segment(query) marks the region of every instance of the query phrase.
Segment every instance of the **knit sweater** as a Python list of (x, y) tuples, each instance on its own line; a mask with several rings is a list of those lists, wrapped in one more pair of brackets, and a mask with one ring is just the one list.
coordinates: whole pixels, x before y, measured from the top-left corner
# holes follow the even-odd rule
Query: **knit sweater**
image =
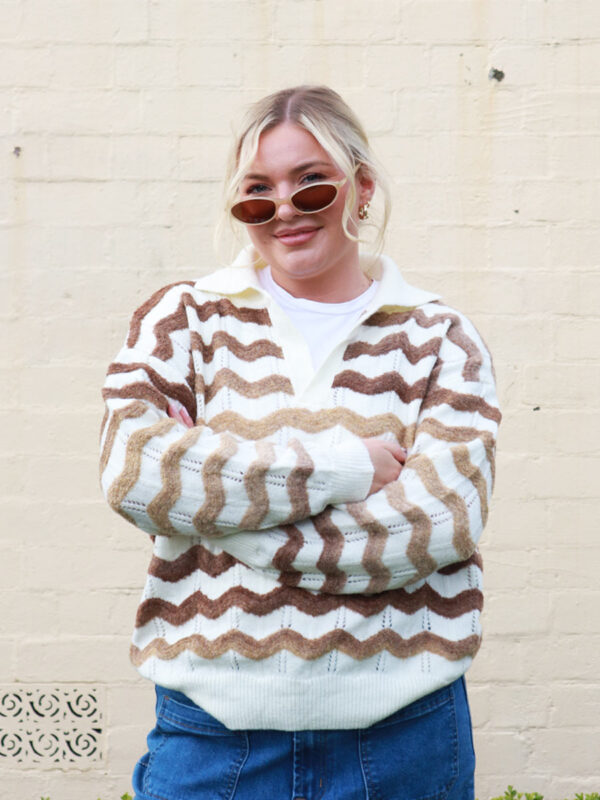
[[(101, 482), (108, 503), (123, 517), (151, 535), (154, 549), (134, 629), (131, 657), (141, 674), (161, 685), (181, 691), (230, 728), (331, 729), (364, 727), (463, 675), (479, 647), (482, 563), (476, 547), (486, 520), (493, 481), (495, 436), (500, 419), (489, 353), (471, 322), (431, 294), (408, 285), (389, 257), (373, 260), (364, 268), (380, 281), (377, 293), (345, 341), (323, 345), (329, 352), (316, 373), (303, 337), (261, 287), (248, 250), (233, 265), (195, 281), (172, 284), (158, 291), (134, 313), (125, 345), (110, 366), (103, 393), (107, 407), (102, 431)], [(409, 453), (399, 478), (367, 497), (374, 471), (361, 437), (398, 441)], [(166, 415), (169, 403), (182, 404), (196, 424), (190, 429)]]

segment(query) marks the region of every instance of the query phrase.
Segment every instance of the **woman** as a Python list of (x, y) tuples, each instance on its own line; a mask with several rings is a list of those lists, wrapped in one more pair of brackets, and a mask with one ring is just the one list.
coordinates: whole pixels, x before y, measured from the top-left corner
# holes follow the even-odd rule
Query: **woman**
[(476, 545), (486, 519), (493, 475), (494, 441), (499, 418), (490, 355), (470, 322), (434, 295), (407, 285), (389, 257), (359, 255), (359, 237), (373, 194), (382, 185), (360, 124), (338, 94), (324, 87), (297, 87), (269, 96), (253, 106), (234, 148), (227, 181), (227, 214), (245, 227), (251, 243), (233, 265), (193, 282), (176, 283), (159, 291), (134, 313), (126, 344), (109, 370), (104, 392), (108, 410), (103, 431), (102, 484), (110, 506), (153, 537), (154, 549), (133, 638), (131, 660), (157, 687), (157, 723), (133, 775), (137, 800), (284, 798), (444, 798), (462, 800), (473, 797), (474, 753), (463, 676), (480, 644), (481, 564)]

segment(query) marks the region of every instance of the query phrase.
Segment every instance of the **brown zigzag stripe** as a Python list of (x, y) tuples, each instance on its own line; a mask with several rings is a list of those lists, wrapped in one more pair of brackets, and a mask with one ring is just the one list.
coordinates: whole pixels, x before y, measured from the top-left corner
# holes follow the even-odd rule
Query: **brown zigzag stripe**
[(407, 383), (398, 372), (387, 372), (374, 378), (368, 378), (357, 372), (350, 370), (345, 370), (335, 376), (332, 386), (336, 388), (348, 388), (355, 392), (367, 395), (374, 395), (386, 392), (394, 392), (405, 404), (424, 397), (428, 384), (428, 378), (419, 379), (412, 385)]
[(139, 478), (141, 466), (143, 448), (153, 437), (162, 435), (169, 431), (176, 423), (171, 419), (164, 419), (152, 425), (133, 432), (130, 436), (126, 445), (125, 462), (122, 472), (111, 485), (107, 494), (108, 503), (117, 511), (124, 498)]
[(148, 383), (140, 381), (132, 383), (120, 388), (103, 388), (102, 395), (105, 400), (112, 398), (116, 398), (138, 400), (145, 400), (166, 413), (168, 406), (168, 398), (153, 386)]
[(133, 315), (130, 325), (127, 341), (127, 347), (132, 349), (136, 345), (140, 335), (142, 322), (144, 318), (152, 309), (156, 307), (167, 293), (173, 288), (177, 286), (193, 286), (195, 282), (189, 281), (180, 281), (168, 285), (157, 291), (143, 304), (139, 307)]
[(412, 593), (399, 589), (369, 596), (311, 593), (299, 588), (280, 587), (264, 594), (256, 593), (242, 586), (233, 587), (215, 599), (211, 599), (198, 590), (177, 605), (155, 596), (143, 601), (138, 608), (135, 625), (139, 628), (158, 618), (174, 626), (183, 625), (198, 615), (211, 620), (217, 619), (234, 607), (259, 617), (263, 617), (286, 606), (295, 608), (300, 612), (315, 618), (324, 615), (341, 608), (345, 608), (366, 618), (381, 614), (385, 609), (390, 607), (408, 615), (416, 613), (425, 608), (447, 619), (453, 619), (474, 611), (481, 611), (483, 604), (483, 595), (478, 589), (468, 589), (451, 598), (444, 597), (426, 584)]
[(344, 536), (331, 519), (331, 509), (326, 509), (311, 519), (317, 531), (323, 540), (323, 550), (315, 566), (327, 577), (320, 589), (321, 592), (339, 593), (346, 584), (347, 575), (337, 567), (344, 545)]
[(181, 459), (186, 453), (190, 447), (194, 445), (202, 433), (202, 427), (196, 427), (186, 431), (181, 438), (170, 446), (164, 453), (161, 459), (161, 470), (162, 488), (147, 506), (147, 512), (162, 534), (178, 535), (178, 532), (171, 523), (168, 515), (169, 511), (175, 504), (181, 493), (181, 480), (179, 466)]
[(201, 375), (196, 376), (196, 390), (198, 394), (204, 393), (205, 401), (210, 402), (222, 388), (229, 388), (248, 398), (256, 399), (277, 392), (288, 394), (294, 393), (290, 380), (285, 376), (272, 374), (255, 381), (247, 381), (228, 368), (224, 368), (217, 371), (212, 384), (205, 384)]
[(425, 398), (423, 402), (422, 409), (430, 408), (437, 405), (446, 404), (458, 411), (469, 412), (477, 412), (482, 416), (495, 422), (499, 423), (501, 419), (501, 414), (498, 409), (490, 405), (482, 398), (476, 395), (459, 393), (453, 391), (439, 386), (431, 386), (428, 390)]
[(432, 527), (431, 521), (425, 512), (418, 506), (407, 501), (403, 485), (399, 480), (385, 486), (384, 490), (388, 501), (393, 508), (401, 513), (412, 526), (411, 536), (406, 549), (406, 554), (417, 570), (417, 575), (414, 580), (425, 577), (436, 570), (437, 564), (428, 551)]
[(363, 324), (371, 326), (383, 327), (394, 325), (402, 325), (412, 318), (421, 328), (429, 328), (440, 323), (451, 322), (446, 335), (450, 340), (465, 352), (466, 360), (462, 371), (463, 379), (471, 381), (478, 381), (480, 369), (483, 363), (483, 356), (474, 341), (465, 333), (459, 316), (451, 313), (443, 313), (428, 317), (419, 307), (408, 311), (396, 312), (379, 311), (367, 319)]
[(434, 418), (427, 417), (419, 425), (419, 432), (423, 431), (442, 441), (463, 443), (472, 441), (476, 439), (481, 439), (485, 449), (487, 459), (490, 465), (492, 476), (492, 483), (495, 476), (495, 460), (494, 456), (495, 446), (494, 438), (490, 432), (476, 429), (471, 427), (459, 426), (446, 426)]
[(365, 502), (359, 502), (346, 504), (347, 511), (368, 534), (368, 538), (362, 561), (364, 568), (371, 578), (365, 590), (366, 595), (383, 592), (389, 584), (391, 573), (382, 560), (382, 556), (388, 537), (387, 528), (378, 521), (370, 512)]
[(148, 409), (142, 401), (136, 401), (128, 405), (113, 412), (110, 416), (110, 420), (104, 445), (102, 451), (100, 461), (100, 475), (104, 472), (109, 459), (119, 426), (124, 419), (131, 418), (137, 418), (144, 415)]
[(202, 477), (204, 484), (206, 500), (193, 518), (193, 524), (201, 535), (217, 536), (221, 534), (213, 523), (225, 505), (225, 492), (222, 481), (222, 470), (227, 461), (237, 452), (238, 447), (233, 437), (227, 434), (223, 434), (218, 448), (205, 459), (202, 469)]
[(173, 344), (171, 340), (171, 334), (178, 330), (185, 330), (188, 326), (188, 320), (186, 308), (193, 300), (189, 293), (184, 293), (175, 311), (157, 322), (154, 328), (154, 333), (156, 340), (156, 344), (151, 354), (165, 362), (173, 356)]
[(271, 321), (267, 309), (255, 309), (247, 307), (237, 307), (229, 300), (225, 298), (221, 298), (216, 301), (208, 301), (199, 305), (192, 300), (191, 305), (195, 310), (200, 321), (205, 322), (212, 316), (216, 314), (222, 317), (231, 316), (241, 322), (250, 322), (258, 325), (271, 326)]
[(160, 392), (170, 398), (178, 400), (186, 409), (192, 418), (195, 419), (197, 414), (196, 401), (194, 393), (189, 385), (182, 383), (171, 382), (167, 380), (154, 369), (143, 362), (138, 362), (124, 363), (114, 362), (109, 367), (108, 374), (116, 374), (127, 373), (140, 370), (146, 373), (152, 385), (156, 387)]
[(301, 549), (304, 543), (304, 538), (300, 530), (294, 525), (281, 526), (281, 528), (288, 536), (286, 543), (279, 548), (272, 559), (272, 562), (276, 569), (280, 570), (280, 574), (278, 580), (288, 586), (297, 586), (302, 576), (301, 572), (295, 569), (291, 566)]
[(392, 432), (403, 447), (410, 447), (414, 441), (416, 425), (404, 426), (395, 414), (386, 413), (367, 418), (355, 412), (342, 408), (325, 409), (317, 412), (301, 408), (289, 408), (276, 411), (258, 420), (249, 419), (233, 411), (226, 411), (214, 416), (207, 422), (214, 431), (228, 431), (245, 439), (254, 440), (264, 438), (284, 427), (290, 427), (310, 433), (315, 433), (329, 429), (339, 424), (358, 436), (364, 438), (378, 436), (387, 432)]
[(162, 559), (155, 555), (153, 556), (148, 569), (148, 574), (166, 582), (173, 583), (185, 579), (195, 571), (199, 570), (211, 577), (215, 578), (226, 572), (238, 562), (233, 556), (224, 552), (214, 554), (202, 545), (197, 544), (191, 547), (175, 559), (171, 561)]
[(451, 564), (438, 570), (439, 574), (450, 576), (470, 566), (476, 566), (481, 570), (483, 570), (483, 561), (481, 555), (478, 550), (476, 550), (468, 559)]
[(408, 639), (403, 639), (391, 629), (384, 629), (363, 641), (359, 640), (347, 631), (336, 629), (316, 639), (307, 639), (291, 629), (284, 629), (259, 640), (240, 631), (231, 630), (213, 640), (197, 634), (182, 639), (170, 645), (162, 638), (155, 639), (140, 651), (135, 645), (131, 645), (130, 656), (134, 666), (139, 666), (151, 657), (167, 660), (172, 660), (187, 650), (204, 659), (218, 658), (228, 651), (234, 651), (251, 660), (262, 660), (285, 650), (304, 660), (315, 660), (334, 650), (341, 652), (356, 660), (364, 660), (385, 651), (398, 658), (408, 658), (427, 651), (453, 661), (474, 655), (480, 645), (480, 636), (472, 635), (457, 641), (451, 641), (425, 630)]
[(311, 513), (307, 484), (308, 479), (314, 473), (314, 463), (303, 445), (296, 439), (291, 439), (288, 445), (295, 451), (297, 458), (296, 466), (290, 472), (286, 482), (286, 486), (292, 508), (289, 516), (284, 524), (289, 524), (309, 517)]
[(401, 332), (387, 336), (378, 342), (373, 344), (367, 342), (359, 341), (349, 344), (344, 353), (343, 360), (345, 361), (357, 358), (362, 355), (367, 355), (375, 357), (389, 353), (400, 349), (413, 366), (424, 358), (437, 354), (442, 341), (441, 337), (435, 337), (420, 345), (413, 345), (405, 331)]
[(279, 359), (283, 359), (283, 352), (277, 344), (267, 339), (260, 339), (248, 344), (243, 343), (233, 336), (224, 331), (216, 331), (209, 344), (205, 344), (200, 334), (194, 331), (191, 334), (191, 348), (201, 353), (204, 363), (211, 363), (218, 348), (226, 348), (238, 358), (247, 362), (252, 362), (263, 357), (269, 356)]
[(453, 545), (461, 559), (467, 559), (475, 549), (475, 544), (471, 538), (468, 513), (465, 502), (461, 496), (442, 483), (431, 459), (423, 454), (408, 458), (406, 464), (417, 473), (428, 492), (442, 502), (452, 513), (454, 527), (453, 540)]
[(464, 445), (459, 445), (452, 448), (452, 452), (453, 460), (458, 471), (465, 477), (471, 481), (477, 490), (479, 496), (481, 513), (482, 525), (486, 524), (488, 513), (487, 484), (485, 479), (480, 469), (471, 462), (468, 448)]
[(244, 483), (248, 497), (251, 503), (240, 523), (240, 529), (251, 531), (257, 529), (269, 510), (269, 497), (266, 487), (266, 476), (269, 468), (276, 458), (275, 450), (273, 444), (267, 441), (259, 440), (256, 445), (258, 458), (251, 463), (244, 477)]

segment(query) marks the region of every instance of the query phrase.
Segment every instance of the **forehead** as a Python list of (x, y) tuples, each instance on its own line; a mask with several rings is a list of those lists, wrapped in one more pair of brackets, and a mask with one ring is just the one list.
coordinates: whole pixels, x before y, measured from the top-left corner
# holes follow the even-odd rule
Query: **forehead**
[(264, 174), (281, 171), (291, 171), (303, 164), (312, 164), (324, 166), (335, 167), (335, 163), (328, 153), (310, 132), (299, 126), (289, 122), (285, 122), (261, 134), (259, 139), (257, 152), (248, 169), (248, 173), (259, 173)]

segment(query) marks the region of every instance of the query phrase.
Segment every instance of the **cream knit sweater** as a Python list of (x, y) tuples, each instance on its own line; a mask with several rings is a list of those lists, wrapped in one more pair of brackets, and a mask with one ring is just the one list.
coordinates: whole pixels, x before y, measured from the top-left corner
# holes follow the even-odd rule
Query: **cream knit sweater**
[[(328, 729), (364, 727), (460, 676), (468, 668), (480, 644), (481, 562), (476, 546), (486, 520), (493, 476), (495, 434), (500, 420), (490, 357), (476, 330), (464, 316), (440, 303), (438, 297), (407, 285), (392, 261), (384, 256), (370, 265), (371, 274), (380, 280), (378, 292), (347, 339), (332, 347), (316, 374), (302, 336), (259, 284), (249, 251), (232, 266), (194, 282), (178, 283), (156, 292), (133, 316), (126, 343), (109, 368), (104, 393), (107, 408), (102, 433), (101, 480), (106, 499), (117, 512), (153, 536), (154, 551), (136, 621), (130, 657), (144, 677), (184, 693), (230, 728)], [(409, 451), (400, 479), (367, 498), (374, 470), (360, 436), (396, 440)], [(197, 424), (190, 430), (166, 415), (169, 402), (182, 404)]]

